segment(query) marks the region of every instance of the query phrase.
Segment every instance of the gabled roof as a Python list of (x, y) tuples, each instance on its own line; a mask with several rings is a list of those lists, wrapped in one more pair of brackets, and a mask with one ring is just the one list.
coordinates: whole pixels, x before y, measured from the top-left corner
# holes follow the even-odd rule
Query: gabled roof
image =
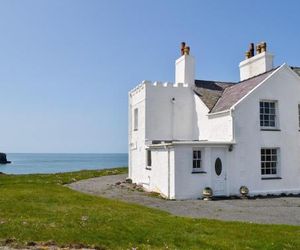
[(296, 72), (300, 77), (300, 67), (297, 67), (291, 66), (291, 69), (295, 71), (293, 72)]
[[(223, 82), (213, 81), (195, 80), (195, 86), (194, 91), (201, 99), (204, 103), (209, 109), (210, 113), (214, 113), (224, 111), (229, 109), (236, 103), (241, 99), (273, 73), (277, 68), (274, 69), (243, 81), (234, 83), (235, 82)], [(297, 73), (300, 75), (300, 67)]]
[(195, 80), (195, 84), (194, 91), (201, 99), (204, 103), (211, 111), (213, 107), (214, 107), (216, 103), (222, 95), (222, 94), (226, 88), (233, 85), (234, 83), (217, 82), (213, 81), (199, 80)]

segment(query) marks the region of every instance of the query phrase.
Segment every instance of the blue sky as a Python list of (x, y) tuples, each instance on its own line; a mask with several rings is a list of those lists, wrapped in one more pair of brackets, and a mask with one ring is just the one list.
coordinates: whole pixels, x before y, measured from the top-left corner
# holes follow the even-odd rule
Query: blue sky
[(101, 0), (0, 0), (0, 104), (2, 108), (0, 115), (0, 151), (11, 152), (127, 152), (127, 92), (144, 79), (151, 80), (174, 81), (174, 61), (179, 55), (179, 42), (186, 41), (191, 48), (191, 53), (196, 59), (197, 66), (196, 75), (198, 79), (239, 80), (238, 63), (242, 60), (250, 42), (266, 41), (270, 52), (275, 53), (275, 65), (285, 62), (291, 65), (300, 65), (299, 9), (300, 5), (297, 1), (239, 1), (177, 1), (131, 0), (125, 1)]

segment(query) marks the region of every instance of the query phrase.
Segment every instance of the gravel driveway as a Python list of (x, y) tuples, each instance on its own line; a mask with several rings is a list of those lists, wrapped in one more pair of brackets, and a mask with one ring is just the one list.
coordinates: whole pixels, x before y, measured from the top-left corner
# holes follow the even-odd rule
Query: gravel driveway
[(201, 200), (178, 200), (174, 201), (166, 200), (156, 197), (151, 196), (147, 193), (133, 189), (131, 184), (124, 183), (126, 175), (114, 175), (94, 178), (80, 181), (67, 185), (70, 188), (81, 192), (114, 199), (135, 203), (146, 206), (163, 210), (175, 215), (197, 218), (205, 218), (229, 221), (243, 221), (256, 223), (275, 224), (283, 224), (300, 225), (300, 197), (294, 197), (267, 198), (243, 200), (238, 199), (228, 200), (205, 201)]

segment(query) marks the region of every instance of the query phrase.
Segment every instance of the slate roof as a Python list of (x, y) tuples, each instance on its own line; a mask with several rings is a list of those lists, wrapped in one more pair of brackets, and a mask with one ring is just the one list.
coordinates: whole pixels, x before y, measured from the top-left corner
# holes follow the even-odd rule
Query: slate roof
[(291, 69), (295, 71), (293, 72), (296, 72), (300, 77), (300, 67), (295, 67), (291, 66)]
[(210, 81), (202, 80), (195, 80), (195, 84), (194, 91), (201, 99), (204, 103), (209, 109), (210, 110), (212, 110), (226, 88), (236, 83)]
[[(201, 99), (204, 103), (209, 109), (211, 114), (212, 113), (228, 110), (229, 109), (242, 98), (274, 72), (278, 68), (274, 68), (274, 69), (259, 75), (240, 82), (221, 82), (215, 81), (195, 80), (195, 84), (194, 91)], [(297, 73), (300, 75), (300, 67)]]

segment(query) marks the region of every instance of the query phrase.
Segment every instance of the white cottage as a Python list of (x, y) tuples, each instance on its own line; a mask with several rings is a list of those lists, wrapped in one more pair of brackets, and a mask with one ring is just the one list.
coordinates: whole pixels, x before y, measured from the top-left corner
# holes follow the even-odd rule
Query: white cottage
[(144, 81), (129, 92), (129, 177), (135, 183), (141, 184), (146, 190), (158, 192), (169, 199), (193, 199), (201, 197), (202, 191), (205, 187), (211, 187), (215, 196), (239, 195), (240, 186), (248, 186), (251, 195), (266, 194), (300, 193), (300, 68), (291, 67), (286, 64), (273, 68), (273, 55), (268, 52), (265, 43), (258, 44), (255, 56), (253, 43), (246, 55), (246, 59), (239, 64), (240, 72), (240, 82), (230, 82), (199, 80), (195, 80), (195, 60), (189, 53), (189, 48), (182, 43), (181, 56), (175, 63), (175, 83), (165, 83)]

